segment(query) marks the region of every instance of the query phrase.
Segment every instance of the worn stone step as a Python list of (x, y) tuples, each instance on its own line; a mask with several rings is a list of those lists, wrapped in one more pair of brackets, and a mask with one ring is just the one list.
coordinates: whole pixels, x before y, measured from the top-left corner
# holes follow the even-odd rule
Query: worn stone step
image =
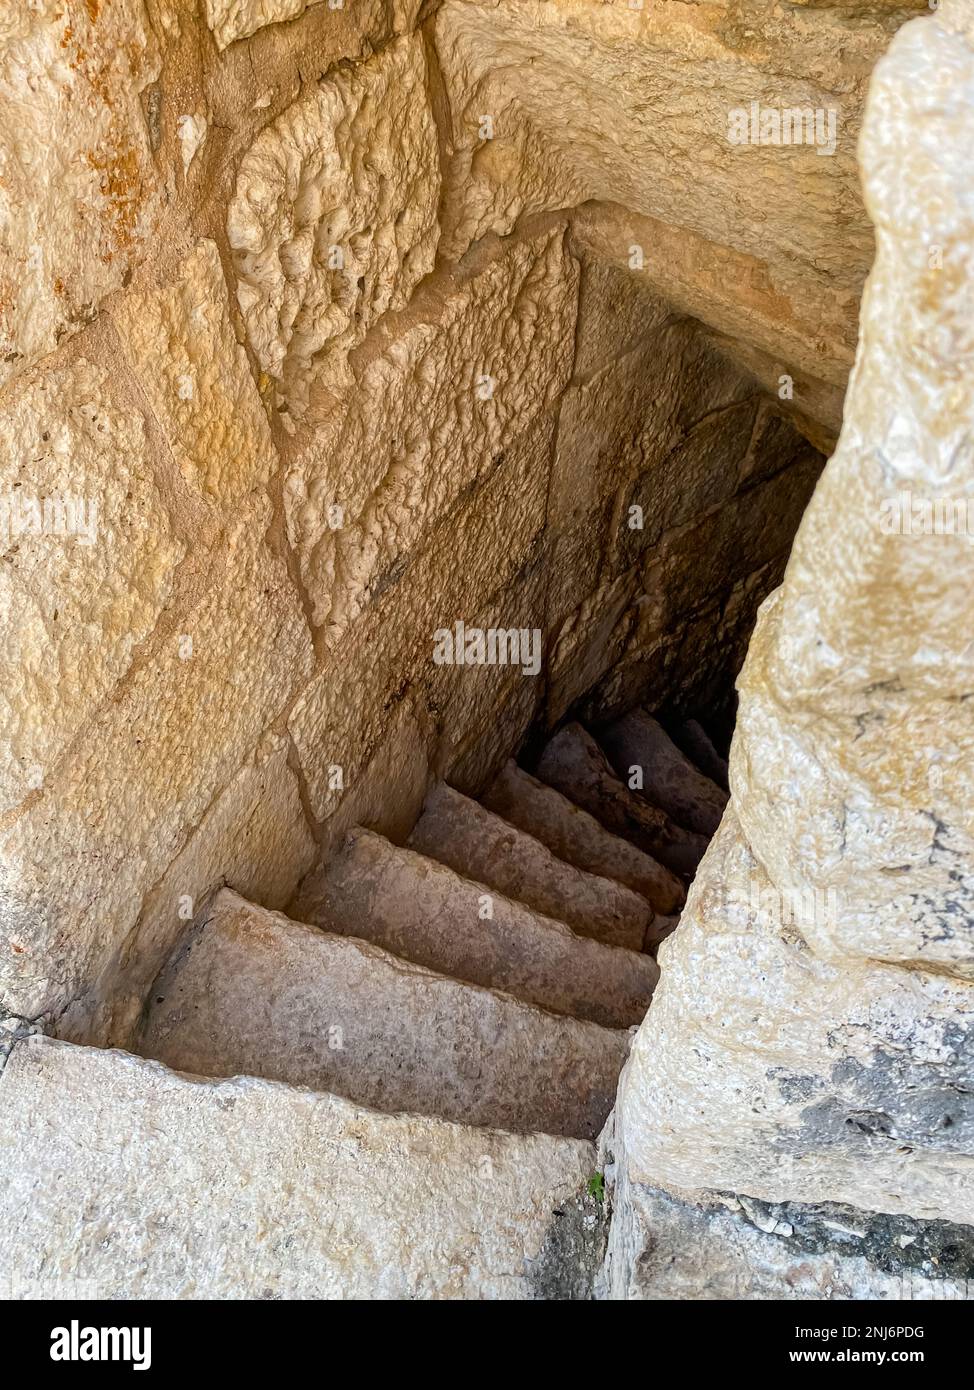
[(360, 936), (403, 958), (463, 980), (498, 989), (549, 1010), (616, 1028), (638, 1023), (645, 1014), (659, 971), (651, 957), (581, 937), (559, 922), (455, 873), (452, 869), (363, 829), (352, 831), (335, 860), (305, 881), (291, 909), (292, 914), (330, 931)]
[(557, 790), (529, 774), (509, 760), (481, 800), (484, 806), (543, 843), (560, 859), (588, 872), (623, 884), (644, 897), (657, 914), (678, 914), (685, 900), (685, 889), (680, 879), (656, 860), (623, 838), (607, 830), (595, 818)]
[(651, 950), (655, 953), (655, 948), (673, 932), (679, 924), (679, 916), (669, 916), (657, 915), (654, 919), (647, 932), (644, 943), (644, 949)]
[(641, 951), (654, 915), (648, 901), (619, 883), (589, 874), (555, 857), (545, 845), (442, 782), (427, 797), (423, 811), (409, 839), (408, 846), (474, 880), (571, 927), (576, 933), (618, 946)]
[(0, 1263), (12, 1297), (31, 1299), (144, 1299), (285, 1299), (362, 1300), (587, 1298), (601, 1252), (602, 1222), (596, 1202), (581, 1195), (597, 1164), (593, 1144), (572, 1139), (474, 1129), (416, 1115), (384, 1115), (336, 1097), (247, 1077), (201, 1082), (124, 1052), (99, 1050), (39, 1037), (16, 1045), (0, 1081)]
[(718, 751), (704, 727), (697, 720), (688, 719), (683, 721), (667, 722), (667, 731), (674, 742), (699, 770), (725, 792), (729, 794), (728, 764)]
[(642, 794), (651, 805), (662, 810), (687, 829), (709, 838), (717, 829), (728, 799), (727, 794), (695, 766), (670, 738), (659, 722), (646, 712), (637, 709), (597, 729), (597, 740), (616, 774), (628, 784), (634, 769), (640, 769), (642, 776)]
[(178, 1070), (217, 1077), (242, 1073), (332, 1092), (387, 1112), (406, 1110), (476, 1125), (594, 1138), (611, 1108), (629, 1034), (546, 1013), (505, 994), (470, 986), (402, 960), (363, 940), (328, 933), (253, 905), (227, 889), (216, 897), (208, 917), (157, 981), (138, 1050)]
[(607, 829), (627, 839), (676, 873), (688, 877), (694, 873), (707, 845), (707, 838), (680, 826), (663, 810), (653, 806), (639, 794), (631, 790), (616, 775), (595, 739), (577, 723), (569, 723), (548, 742), (537, 767), (537, 776), (589, 812)]

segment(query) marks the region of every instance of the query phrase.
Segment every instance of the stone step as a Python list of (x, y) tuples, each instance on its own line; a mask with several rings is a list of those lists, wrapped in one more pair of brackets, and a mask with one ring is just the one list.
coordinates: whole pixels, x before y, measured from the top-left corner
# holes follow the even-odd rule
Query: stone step
[(728, 764), (717, 750), (707, 732), (699, 722), (693, 718), (669, 724), (667, 730), (675, 743), (704, 775), (708, 777), (726, 793), (729, 793)]
[(708, 838), (681, 827), (664, 811), (651, 805), (639, 794), (631, 790), (616, 775), (595, 739), (576, 722), (565, 726), (547, 745), (536, 769), (538, 777), (594, 816), (606, 829), (628, 840), (676, 873), (686, 877), (692, 876), (707, 846)]
[(642, 794), (651, 805), (662, 810), (687, 829), (709, 838), (718, 829), (728, 798), (727, 793), (697, 769), (652, 716), (641, 710), (635, 710), (597, 730), (598, 743), (617, 775), (628, 784), (634, 769), (642, 769)]
[(614, 945), (641, 951), (654, 914), (646, 900), (621, 884), (583, 871), (556, 858), (545, 845), (442, 782), (427, 797), (422, 814), (407, 843), (409, 847), (474, 880), (571, 927), (576, 933)]
[(648, 930), (644, 943), (644, 949), (652, 950), (655, 955), (655, 948), (674, 931), (679, 924), (679, 916), (669, 916), (657, 915)]
[(177, 1070), (211, 1076), (251, 1075), (334, 1093), (388, 1113), (404, 1110), (475, 1125), (593, 1138), (610, 1110), (630, 1035), (587, 1022), (556, 1016), (495, 991), (473, 987), (401, 960), (363, 940), (330, 934), (255, 906), (228, 890), (219, 892), (206, 919), (156, 982), (138, 1051)]
[(578, 1140), (473, 1129), (419, 1116), (379, 1114), (339, 1098), (247, 1077), (201, 1082), (124, 1052), (99, 1050), (38, 1037), (16, 1045), (0, 1081), (0, 1265), (14, 1298), (71, 1300), (116, 1298), (218, 1300), (586, 1299), (605, 1232), (598, 1203), (581, 1195), (596, 1166), (594, 1146)]
[(400, 957), (461, 980), (501, 990), (540, 1007), (615, 1028), (637, 1024), (645, 1013), (660, 972), (651, 957), (577, 936), (568, 927), (411, 850), (395, 846), (377, 834), (359, 828), (351, 833), (333, 862), (307, 879), (290, 910), (293, 915), (330, 931), (363, 937)]
[(510, 759), (482, 799), (483, 805), (544, 844), (561, 860), (595, 875), (615, 880), (643, 896), (658, 914), (677, 914), (685, 900), (685, 888), (676, 875), (627, 840), (608, 831), (595, 818), (557, 790), (527, 773)]

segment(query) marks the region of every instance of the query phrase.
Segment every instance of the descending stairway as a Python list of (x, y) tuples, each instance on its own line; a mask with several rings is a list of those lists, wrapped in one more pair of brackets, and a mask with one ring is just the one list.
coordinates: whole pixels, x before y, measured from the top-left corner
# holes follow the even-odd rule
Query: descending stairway
[[(726, 804), (726, 768), (699, 726), (664, 727), (639, 710), (592, 733), (569, 723), (549, 741), (532, 774), (510, 761), (479, 803), (444, 785), (435, 786), (405, 847), (363, 828), (352, 831), (339, 853), (305, 880), (286, 916), (254, 905), (227, 888), (218, 893), (151, 990), (134, 1057), (39, 1039), (17, 1046), (0, 1084), (0, 1228), (0, 1258), (29, 1258), (40, 1286), (64, 1275), (143, 1296), (271, 1296), (462, 1297), (585, 1297), (598, 1251), (599, 1204), (584, 1191), (634, 1027), (642, 1020), (659, 976), (655, 949), (676, 923), (687, 885)], [(27, 1164), (48, 1165), (53, 1152), (60, 1177), (55, 1201), (38, 1207)], [(98, 1243), (110, 1213), (124, 1213), (146, 1236)], [(76, 1199), (84, 1224), (60, 1211)], [(173, 1213), (151, 1228), (147, 1211)], [(76, 1141), (63, 1138), (63, 1123), (76, 1125)]]

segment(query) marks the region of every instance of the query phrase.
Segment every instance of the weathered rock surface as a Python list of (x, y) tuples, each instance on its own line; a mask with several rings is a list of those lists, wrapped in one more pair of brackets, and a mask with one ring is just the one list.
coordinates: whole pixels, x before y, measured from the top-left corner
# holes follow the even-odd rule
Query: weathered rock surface
[(359, 939), (331, 934), (262, 910), (226, 889), (218, 895), (204, 921), (153, 987), (150, 1011), (139, 1041), (139, 1051), (181, 1071), (213, 1076), (248, 1074), (334, 1092), (358, 1103), (391, 1112), (411, 1111), (469, 1124), (594, 1138), (608, 1114), (629, 1036), (574, 1019), (557, 1018), (493, 990), (480, 989), (411, 964)]
[(968, 701), (974, 657), (962, 627), (974, 578), (974, 554), (962, 513), (974, 482), (970, 437), (974, 413), (970, 326), (974, 309), (974, 213), (968, 157), (974, 58), (967, 42), (948, 30), (951, 12), (904, 28), (876, 72), (864, 134), (864, 191), (877, 228), (877, 260), (864, 296), (862, 337), (842, 438), (801, 528), (783, 589), (764, 609), (741, 680), (741, 708), (731, 776), (744, 834), (777, 888), (836, 896), (835, 910), (820, 914), (807, 928), (808, 945), (822, 957), (897, 961), (974, 980), (974, 793)]
[(727, 801), (727, 794), (700, 772), (672, 741), (659, 723), (644, 711), (636, 710), (598, 729), (599, 745), (620, 778), (631, 785), (630, 779), (638, 772), (642, 783), (640, 790), (649, 802), (667, 812), (678, 824), (708, 837), (716, 830)]
[(640, 951), (654, 913), (644, 898), (612, 880), (591, 875), (555, 857), (545, 845), (441, 782), (428, 795), (422, 814), (408, 840), (408, 847), (449, 867), (457, 873), (566, 924), (576, 933), (613, 945)]
[(706, 838), (681, 828), (662, 810), (652, 806), (615, 776), (594, 738), (577, 723), (570, 723), (549, 741), (537, 765), (538, 776), (596, 818), (606, 829), (631, 841), (636, 847), (657, 858), (676, 874), (692, 875), (706, 846)]
[[(879, 5), (488, 0), (317, 0), (34, 1), (0, 15), (0, 604), (5, 621), (0, 707), (10, 734), (0, 761), (0, 1062), (41, 1024), (74, 1041), (129, 1041), (161, 962), (226, 882), (273, 909), (360, 824), (402, 842), (436, 782), (479, 797), (531, 730), (608, 722), (636, 706), (673, 714), (726, 711), (758, 608), (783, 577), (795, 529), (838, 432), (871, 233), (854, 158), (862, 96), (875, 59), (918, 0)], [(970, 1219), (972, 946), (969, 526), (974, 230), (970, 170), (974, 35), (970, 0), (947, 0), (900, 36), (878, 72), (861, 146), (878, 249), (840, 448), (815, 497), (781, 592), (765, 608), (744, 676), (729, 809), (678, 932), (662, 947), (665, 979), (626, 1076), (616, 1135), (617, 1289), (635, 1297), (700, 1290), (893, 1293), (917, 1252), (960, 1281)], [(531, 1264), (514, 1260), (507, 1192), (489, 1210), (474, 1174), (457, 1183), (460, 1236), (434, 1194), (414, 1214), (402, 1192), (429, 1189), (431, 1164), (406, 1166), (376, 1117), (355, 1111), (340, 1162), (293, 1093), (260, 1082), (203, 1085), (107, 1057), (82, 1078), (38, 1067), (25, 1168), (0, 1162), (0, 1192), (35, 1193), (36, 1213), (0, 1223), (0, 1261), (23, 1227), (38, 1272), (92, 1270), (102, 1292), (111, 1260), (136, 1290), (313, 1294), (315, 1264), (353, 1291), (411, 1296), (581, 1295), (604, 1232), (584, 1200), (560, 1191), (557, 1224), (521, 1216)], [(346, 933), (374, 928), (483, 983), (441, 985), (563, 1031), (605, 1032), (554, 1010), (635, 1023), (657, 976), (653, 960), (585, 937), (593, 872), (644, 893), (657, 912), (643, 938), (652, 949), (674, 924), (688, 879), (705, 837), (677, 835), (675, 806), (641, 800), (583, 740), (551, 775), (605, 825), (546, 785), (508, 768), (487, 801), (550, 850), (479, 868), (476, 882), (387, 846), (375, 907), (360, 880), (331, 951), (344, 959), (390, 959)], [(203, 999), (234, 1011), (212, 1054), (271, 1019), (272, 1054), (315, 1060), (321, 1009), (296, 944), (331, 940), (308, 927)], [(443, 661), (438, 636), (458, 623), (537, 638), (532, 666)], [(252, 1134), (274, 1131), (272, 1093), (318, 1149), (262, 1169)], [(729, 138), (753, 104), (767, 116), (798, 112), (802, 139), (789, 145)], [(265, 1003), (286, 952), (309, 1025), (299, 1039)], [(396, 1134), (432, 1146), (447, 1184), (467, 1149), (409, 1117)], [(562, 1053), (546, 1041), (524, 1093), (557, 1104)], [(210, 1126), (192, 1165), (177, 1147), (172, 1195), (162, 1134)], [(96, 544), (63, 534), (72, 493), (98, 508)], [(40, 535), (13, 534), (14, 498), (39, 499)], [(373, 1068), (403, 1054), (389, 1006)], [(355, 1169), (349, 1222), (320, 1199), (347, 1179)], [(570, 920), (580, 932), (499, 894), (497, 883)], [(826, 1249), (840, 1208), (860, 1233)], [(395, 987), (439, 977), (399, 961)], [(548, 1190), (529, 1174), (522, 1192), (547, 1212)], [(284, 1232), (262, 1264), (260, 1230)], [(811, 127), (834, 114), (834, 149)]]
[(286, 481), (288, 527), (313, 604), (315, 624), (325, 624), (329, 642), (338, 641), (365, 606), (400, 575), (419, 543), (481, 482), (518, 450), (559, 396), (570, 374), (577, 266), (564, 252), (564, 229), (556, 227), (502, 249), (487, 247), (479, 259), (457, 272), (434, 277), (399, 315), (390, 315), (353, 362), (354, 380), (341, 407), (332, 408)]
[(607, 831), (598, 821), (560, 792), (531, 776), (510, 759), (482, 798), (483, 805), (547, 846), (558, 858), (588, 872), (624, 884), (644, 897), (659, 913), (668, 914), (679, 911), (685, 899), (685, 891), (678, 877), (628, 841)]
[(59, 340), (88, 322), (105, 296), (123, 284), (148, 251), (161, 208), (161, 182), (153, 162), (140, 99), (159, 74), (159, 52), (141, 0), (118, 0), (103, 6), (76, 0), (39, 0), (31, 5), (7, 5), (0, 21), (0, 218), (4, 228), (0, 257), (0, 384), (56, 347)]
[[(664, 3), (636, 7), (583, 0), (525, 0), (487, 5), (451, 0), (436, 15), (437, 47), (455, 114), (452, 144), (475, 152), (484, 149), (483, 112), (493, 113), (506, 158), (484, 159), (474, 182), (460, 159), (454, 198), (471, 209), (453, 220), (479, 236), (489, 227), (489, 186), (495, 189), (494, 215), (499, 232), (509, 226), (514, 210), (548, 208), (601, 200), (620, 205), (612, 234), (618, 263), (625, 264), (634, 243), (644, 250), (643, 275), (657, 280), (666, 296), (713, 326), (768, 351), (814, 379), (843, 384), (852, 362), (858, 297), (871, 255), (871, 238), (859, 191), (855, 158), (861, 105), (869, 72), (903, 14), (873, 12), (868, 22), (850, 25), (841, 11), (749, 4), (743, 14)], [(811, 144), (734, 144), (729, 137), (729, 112), (756, 102), (777, 112), (790, 107), (835, 114), (834, 153), (822, 156)], [(637, 234), (626, 223), (632, 213), (654, 222)], [(530, 154), (539, 144), (549, 156), (543, 161)]]
[(292, 914), (330, 931), (363, 937), (404, 958), (463, 980), (500, 989), (543, 1008), (617, 1028), (630, 1026), (643, 1018), (659, 974), (655, 961), (646, 956), (576, 935), (568, 927), (410, 850), (400, 849), (368, 831), (356, 830), (350, 834), (342, 851), (331, 863), (308, 878), (290, 909)]
[(827, 960), (810, 950), (808, 923), (828, 910), (827, 903), (789, 899), (769, 880), (743, 838), (732, 803), (699, 869), (676, 933), (660, 947), (661, 980), (645, 1023), (638, 1033), (617, 1102), (620, 1143), (632, 1182), (690, 1191), (744, 1193), (764, 1202), (838, 1202), (863, 1209), (968, 1224), (974, 1206), (972, 1031), (974, 1027), (974, 994), (968, 982), (864, 959)]
[[(425, 761), (437, 746), (429, 712), (436, 710), (439, 725), (452, 731), (441, 744), (444, 763), (459, 758), (463, 740), (476, 742), (496, 738), (503, 758), (526, 731), (543, 696), (542, 681), (522, 674), (520, 667), (437, 665), (433, 660), (434, 632), (450, 627), (461, 613), (470, 625), (539, 628), (543, 622), (546, 571), (537, 541), (545, 526), (546, 460), (550, 451), (553, 421), (543, 421), (541, 427), (517, 443), (466, 493), (460, 497), (418, 546), (377, 585), (371, 601), (294, 705), (288, 723), (305, 774), (313, 813), (329, 824), (356, 792), (405, 706), (414, 718), (423, 769), (418, 791), (420, 802), (426, 790)], [(377, 774), (388, 783), (392, 768), (386, 766)], [(337, 786), (334, 769), (341, 768), (343, 786)]]
[(266, 483), (278, 465), (267, 419), (244, 352), (237, 342), (230, 322), (227, 290), (215, 243), (204, 239), (188, 256), (175, 283), (165, 288), (124, 298), (114, 314), (133, 372), (138, 377), (189, 487), (200, 491), (210, 502), (230, 509)]
[[(145, 900), (141, 914), (103, 980), (108, 1021), (93, 1027), (86, 1018), (87, 1036), (97, 1036), (113, 1046), (131, 1046), (134, 1029), (153, 981), (214, 891), (225, 884), (264, 908), (283, 909), (318, 855), (317, 847), (302, 806), (298, 778), (288, 765), (288, 742), (278, 735), (269, 734), (209, 808), (190, 839)], [(73, 1018), (68, 1026), (62, 1021), (61, 1036), (86, 1033)]]
[[(557, 1210), (583, 1189), (595, 1166), (593, 1145), (576, 1140), (478, 1130), (423, 1117), (382, 1115), (334, 1097), (244, 1077), (220, 1082), (194, 1080), (132, 1056), (39, 1039), (18, 1046), (0, 1081), (0, 1258), (19, 1288), (14, 1296), (32, 1298), (111, 1298), (121, 1289), (136, 1298), (521, 1299), (546, 1296), (545, 1256)], [(589, 1270), (574, 1270), (583, 1285)]]
[(617, 1188), (607, 1261), (599, 1286), (599, 1296), (616, 1300), (909, 1300), (969, 1300), (974, 1264), (974, 1227), (867, 1212), (834, 1204), (765, 1203), (749, 1197), (720, 1192), (708, 1193), (691, 1201), (656, 1187)]
[(235, 41), (249, 36), (266, 25), (283, 22), (299, 17), (310, 5), (322, 3), (322, 0), (206, 0), (206, 18), (218, 47), (222, 49)]
[[(969, 4), (946, 5), (944, 12), (904, 27), (875, 72), (862, 140), (865, 195), (877, 228), (877, 260), (863, 301), (861, 341), (840, 441), (800, 529), (783, 586), (764, 606), (740, 682), (740, 713), (731, 755), (732, 802), (689, 895), (679, 931), (662, 949), (663, 979), (623, 1082), (618, 1110), (620, 1151), (632, 1182), (684, 1190), (695, 1202), (716, 1191), (774, 1204), (840, 1203), (871, 1213), (970, 1228), (974, 1211), (974, 1117), (970, 1035), (974, 1020), (969, 897), (970, 832), (968, 691), (971, 654), (962, 626), (972, 579), (970, 547), (953, 526), (935, 526), (936, 504), (965, 496), (971, 485), (971, 299), (974, 288), (974, 213), (967, 157), (973, 128), (974, 32)], [(923, 1250), (930, 1229), (912, 1234)]]
[(184, 846), (188, 835), (287, 703), (295, 686), (310, 674), (312, 656), (309, 632), (284, 564), (263, 542), (264, 514), (245, 511), (228, 536), (222, 554), (227, 566), (212, 589), (183, 617), (184, 629), (166, 634), (134, 669), (116, 698), (102, 707), (83, 740), (44, 783), (43, 793), (0, 836), (0, 919), (9, 948), (0, 958), (0, 991), (13, 1011), (28, 1017), (63, 1006), (93, 988), (138, 918), (143, 899)]
[(384, 312), (402, 307), (434, 262), (438, 184), (435, 129), (426, 96), (423, 45), (419, 36), (403, 36), (362, 64), (337, 69), (300, 96), (294, 105), (262, 131), (240, 166), (226, 230), (238, 273), (237, 293), (252, 347), (264, 370), (276, 379), (285, 410), (299, 417), (307, 411), (313, 385), (344, 391), (351, 384), (346, 357)]
[(0, 750), (0, 810), (7, 811), (50, 779), (57, 761), (129, 665), (141, 641), (151, 632), (172, 592), (175, 570), (185, 547), (172, 535), (166, 505), (150, 468), (144, 425), (137, 413), (115, 401), (105, 370), (81, 360), (71, 368), (36, 376), (13, 388), (0, 412), (0, 607), (4, 618), (4, 636), (0, 651), (0, 713), (4, 734)]

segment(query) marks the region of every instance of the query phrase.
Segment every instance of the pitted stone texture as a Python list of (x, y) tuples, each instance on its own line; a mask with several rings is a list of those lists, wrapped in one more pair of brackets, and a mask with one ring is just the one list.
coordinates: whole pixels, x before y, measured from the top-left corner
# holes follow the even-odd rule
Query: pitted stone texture
[(707, 1193), (697, 1203), (654, 1187), (619, 1185), (613, 1195), (614, 1221), (600, 1296), (621, 1301), (698, 1300), (970, 1300), (974, 1227), (873, 1214), (842, 1206), (804, 1207), (794, 1203), (769, 1204), (727, 1193)]
[(560, 859), (592, 874), (617, 881), (643, 896), (659, 914), (679, 912), (685, 899), (685, 892), (679, 878), (626, 840), (609, 832), (593, 817), (560, 792), (531, 776), (509, 760), (482, 798), (483, 805), (544, 844)]
[[(111, 980), (99, 980), (99, 993), (109, 997), (102, 1019), (86, 1023), (83, 1035), (89, 1042), (105, 1040), (112, 1046), (129, 1046), (139, 1012), (152, 982), (212, 892), (225, 884), (266, 908), (283, 908), (316, 858), (317, 848), (302, 810), (297, 778), (288, 765), (288, 741), (271, 733), (213, 803), (188, 842), (146, 902), (138, 923), (120, 951)], [(58, 1036), (71, 1037), (72, 1032), (62, 1024)]]
[(447, 785), (440, 784), (428, 795), (422, 814), (407, 842), (409, 847), (514, 900), (564, 923), (581, 935), (639, 952), (654, 913), (646, 901), (624, 886), (604, 878), (598, 878), (556, 858), (541, 842), (524, 833)]
[(672, 741), (659, 723), (644, 711), (636, 710), (597, 730), (599, 745), (620, 778), (628, 783), (636, 768), (642, 775), (641, 791), (649, 802), (667, 812), (679, 824), (708, 838), (716, 830), (727, 802), (727, 794), (700, 772)]
[(165, 872), (218, 792), (251, 753), (265, 729), (277, 718), (312, 665), (310, 636), (284, 564), (264, 544), (268, 513), (254, 508), (229, 533), (211, 589), (186, 613), (184, 631), (171, 633), (131, 674), (117, 697), (90, 725), (85, 739), (0, 841), (0, 991), (14, 1011), (31, 1017), (92, 988), (137, 919), (143, 897)]
[(0, 1083), (0, 1258), (6, 1270), (16, 1270), (26, 1298), (113, 1298), (120, 1288), (139, 1299), (527, 1299), (533, 1296), (532, 1276), (557, 1210), (583, 1188), (594, 1170), (593, 1146), (584, 1141), (478, 1130), (417, 1116), (384, 1116), (337, 1098), (248, 1078), (219, 1082), (193, 1080), (132, 1056), (43, 1040), (19, 1046)]
[(617, 1078), (628, 1044), (627, 1034), (546, 1014), (506, 995), (470, 986), (404, 961), (360, 939), (328, 933), (261, 910), (226, 889), (218, 895), (205, 921), (153, 987), (153, 1000), (138, 1050), (180, 1071), (216, 1076), (244, 1073), (333, 1092), (355, 1102), (389, 1112), (412, 1111), (470, 1124), (592, 1138), (598, 1133), (611, 1106)]
[(340, 855), (305, 881), (289, 912), (328, 931), (362, 937), (406, 959), (474, 984), (492, 987), (548, 1010), (590, 1020), (610, 1028), (625, 1028), (643, 1019), (659, 974), (655, 961), (644, 955), (577, 936), (566, 926), (414, 852), (393, 845), (368, 831), (352, 831)]
[(60, 339), (87, 323), (106, 294), (120, 286), (143, 257), (160, 210), (159, 181), (152, 162), (140, 97), (159, 72), (158, 50), (140, 0), (119, 0), (101, 6), (77, 0), (39, 0), (31, 4), (4, 5), (0, 23), (0, 217), (4, 230), (0, 259), (0, 383), (54, 348)]
[(437, 229), (438, 169), (435, 129), (425, 92), (425, 64), (421, 37), (403, 37), (362, 63), (337, 69), (306, 92), (259, 136), (242, 161), (226, 227), (238, 275), (237, 293), (251, 345), (264, 370), (277, 380), (282, 405), (291, 416), (304, 416), (315, 388), (346, 392), (352, 384), (346, 357), (384, 312), (402, 307), (434, 261)]
[[(503, 72), (490, 72), (468, 92), (450, 91), (451, 98), (460, 97), (462, 105), (453, 109), (447, 130), (440, 256), (451, 261), (459, 260), (478, 240), (491, 233), (501, 236), (511, 234), (522, 214), (575, 207), (588, 197), (585, 182), (575, 177), (561, 152), (525, 114), (515, 95), (507, 89)], [(438, 54), (442, 57), (442, 43), (437, 43)]]
[[(450, 1), (436, 15), (437, 49), (452, 107), (465, 128), (453, 140), (477, 147), (481, 112), (497, 111), (502, 135), (523, 125), (550, 154), (543, 171), (529, 158), (522, 171), (513, 161), (495, 181), (497, 230), (503, 230), (516, 199), (524, 209), (559, 206), (556, 155), (563, 168), (561, 206), (601, 199), (652, 217), (670, 231), (666, 253), (648, 237), (619, 238), (619, 260), (624, 264), (634, 243), (642, 245), (650, 272), (674, 275), (669, 250), (691, 286), (694, 312), (706, 320), (712, 292), (730, 302), (735, 336), (797, 355), (815, 376), (843, 382), (851, 362), (857, 301), (872, 249), (858, 186), (855, 154), (861, 104), (869, 72), (903, 14), (872, 14), (852, 31), (841, 12), (817, 8), (778, 13), (773, 6), (749, 6), (745, 20), (670, 3), (642, 7), (577, 0), (513, 0), (491, 5)], [(729, 140), (728, 112), (755, 102), (763, 107), (837, 110), (836, 148), (829, 157), (808, 146), (734, 145)], [(481, 181), (471, 188), (478, 235), (489, 227), (489, 202)]]
[(230, 321), (226, 287), (215, 243), (204, 239), (190, 254), (176, 283), (163, 289), (124, 297), (114, 312), (131, 364), (162, 427), (188, 484), (216, 504), (233, 507), (254, 489), (266, 484), (277, 463), (269, 427), (244, 351), (237, 342)]
[(284, 22), (298, 17), (313, 4), (321, 4), (323, 0), (206, 0), (206, 19), (218, 47), (222, 50), (235, 41), (248, 37), (266, 25)]
[[(486, 478), (555, 405), (571, 371), (578, 266), (565, 254), (563, 229), (557, 228), (504, 249), (488, 248), (490, 257), (457, 274), (445, 272), (427, 285), (405, 312), (377, 331), (355, 368), (355, 381), (345, 408), (334, 410), (286, 481), (288, 527), (314, 607), (314, 622), (325, 624), (329, 640), (336, 641), (384, 583), (393, 578), (417, 544), (475, 484)], [(331, 529), (329, 507), (342, 508), (341, 526)]]
[(114, 402), (105, 371), (81, 361), (70, 368), (35, 378), (13, 390), (0, 414), (0, 598), (5, 630), (0, 657), (0, 719), (4, 732), (0, 757), (0, 810), (9, 810), (32, 790), (39, 790), (53, 773), (54, 764), (125, 671), (139, 643), (151, 632), (172, 591), (173, 574), (185, 548), (170, 532), (169, 517), (151, 473), (142, 419)]
[(764, 1201), (839, 1202), (876, 1211), (970, 1223), (974, 1207), (974, 990), (967, 982), (878, 962), (822, 960), (805, 942), (820, 903), (788, 901), (777, 891), (748, 849), (732, 806), (726, 813), (690, 891), (678, 930), (660, 949), (662, 974), (648, 1022), (639, 1032), (620, 1090), (618, 1114), (622, 1148), (632, 1181), (683, 1189), (742, 1192)]
[[(833, 443), (841, 420), (843, 396), (854, 356), (853, 328), (859, 296), (845, 290), (838, 297), (819, 282), (803, 287), (793, 280), (786, 291), (764, 261), (657, 218), (645, 216), (610, 203), (586, 203), (573, 215), (573, 241), (583, 255), (598, 257), (627, 272), (636, 282), (637, 292), (648, 283), (675, 311), (697, 319), (709, 329), (711, 342), (740, 369), (747, 371), (777, 401), (783, 375), (790, 378), (791, 401), (777, 405), (805, 433), (808, 420), (819, 427), (807, 437), (821, 449), (821, 439)], [(643, 270), (631, 269), (632, 248), (638, 248), (644, 256)]]
[(664, 811), (652, 806), (616, 777), (596, 741), (578, 723), (569, 723), (547, 744), (536, 770), (539, 778), (595, 817), (607, 830), (628, 840), (638, 848), (656, 858), (674, 873), (686, 876), (692, 875), (706, 847), (706, 838), (680, 827)]
[[(784, 586), (764, 607), (740, 683), (741, 705), (730, 780), (746, 838), (777, 889), (834, 896), (835, 906), (810, 922), (805, 936), (814, 952), (833, 960), (881, 959), (944, 971), (974, 981), (974, 745), (970, 714), (974, 651), (967, 632), (974, 566), (970, 535), (948, 533), (974, 489), (974, 201), (969, 160), (973, 132), (974, 50), (933, 17), (905, 26), (876, 70), (864, 128), (864, 186), (877, 229), (877, 258), (863, 301), (861, 342), (840, 442), (798, 533)], [(926, 506), (929, 534), (904, 534), (898, 516), (922, 530)], [(930, 519), (936, 504), (942, 508), (939, 535)]]
[[(546, 417), (527, 438), (518, 442), (424, 539), (420, 549), (384, 578), (368, 607), (337, 646), (294, 707), (288, 723), (307, 779), (313, 813), (323, 822), (338, 812), (383, 744), (404, 700), (420, 711), (435, 710), (439, 724), (464, 736), (500, 727), (513, 747), (533, 718), (543, 683), (511, 667), (435, 665), (433, 634), (463, 616), (468, 626), (542, 627), (546, 573), (536, 543), (544, 528), (548, 460), (554, 423)], [(499, 721), (499, 712), (514, 710), (510, 720)], [(337, 785), (334, 768), (342, 768), (341, 786)]]

